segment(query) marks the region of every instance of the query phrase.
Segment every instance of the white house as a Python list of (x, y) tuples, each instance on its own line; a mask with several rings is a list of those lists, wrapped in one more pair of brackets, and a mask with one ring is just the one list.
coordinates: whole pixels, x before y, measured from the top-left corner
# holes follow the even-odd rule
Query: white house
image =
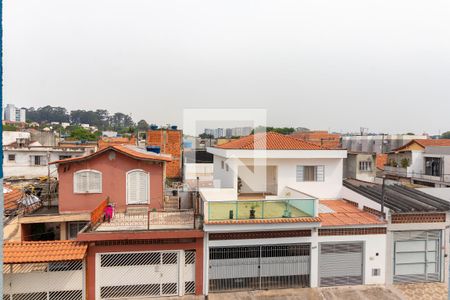
[(48, 162), (74, 157), (87, 155), (86, 148), (79, 147), (81, 148), (50, 147), (42, 146), (37, 142), (29, 143), (29, 139), (18, 139), (18, 142), (3, 146), (3, 164), (4, 176), (5, 178), (18, 177), (26, 179), (34, 178), (48, 175), (48, 168), (50, 168), (50, 176), (57, 177), (56, 167), (53, 165), (48, 166)]
[(407, 144), (395, 150), (388, 154), (388, 164), (385, 168), (385, 172), (389, 177), (405, 179), (413, 183), (435, 187), (450, 187), (450, 139), (442, 139), (436, 140), (431, 139), (427, 140), (414, 140)]
[(385, 266), (386, 224), (375, 215), (358, 209), (354, 204), (341, 198), (343, 160), (346, 156), (346, 150), (331, 150), (291, 137), (271, 132), (249, 136), (207, 150), (214, 155), (214, 188), (200, 188), (200, 194), (203, 204), (205, 238), (204, 243), (204, 293), (238, 290), (330, 286), (360, 284), (381, 284), (385, 282), (384, 272)]

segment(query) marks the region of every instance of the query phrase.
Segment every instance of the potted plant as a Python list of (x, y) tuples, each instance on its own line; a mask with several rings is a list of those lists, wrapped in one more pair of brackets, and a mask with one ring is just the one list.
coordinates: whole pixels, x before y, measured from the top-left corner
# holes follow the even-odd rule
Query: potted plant
[(237, 183), (237, 187), (238, 195), (241, 191), (242, 185), (242, 180), (239, 176), (238, 178)]
[(409, 159), (407, 158), (403, 158), (400, 163), (402, 168), (407, 168), (409, 165)]
[(229, 218), (230, 220), (234, 218), (234, 211), (233, 210), (229, 210)]
[(255, 219), (255, 215), (256, 211), (255, 212), (256, 204), (252, 204), (250, 208), (250, 209), (249, 213), (250, 211), (249, 218), (251, 219)]

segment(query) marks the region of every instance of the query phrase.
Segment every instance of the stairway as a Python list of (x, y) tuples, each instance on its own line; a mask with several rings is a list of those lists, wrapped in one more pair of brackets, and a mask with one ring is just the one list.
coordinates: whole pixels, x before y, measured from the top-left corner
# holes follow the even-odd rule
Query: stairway
[(178, 196), (167, 196), (165, 197), (164, 206), (164, 210), (167, 211), (175, 211), (179, 210), (178, 203), (179, 203)]

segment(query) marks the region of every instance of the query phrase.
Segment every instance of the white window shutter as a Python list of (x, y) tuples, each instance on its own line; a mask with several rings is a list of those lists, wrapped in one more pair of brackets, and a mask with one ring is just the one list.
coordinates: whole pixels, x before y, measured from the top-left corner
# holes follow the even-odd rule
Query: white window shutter
[(144, 204), (148, 203), (149, 187), (149, 176), (147, 172), (136, 170), (138, 171), (132, 171), (127, 174), (127, 204)]
[(324, 181), (324, 166), (322, 165), (316, 167), (316, 175), (317, 181)]
[(128, 204), (134, 204), (138, 203), (138, 196), (137, 185), (136, 180), (137, 182), (137, 176), (136, 172), (132, 172), (127, 175), (127, 198)]
[(304, 166), (298, 165), (296, 167), (296, 180), (297, 182), (301, 182), (304, 181)]
[(74, 174), (74, 193), (102, 193), (102, 176), (101, 172), (85, 170), (87, 171), (80, 171)]

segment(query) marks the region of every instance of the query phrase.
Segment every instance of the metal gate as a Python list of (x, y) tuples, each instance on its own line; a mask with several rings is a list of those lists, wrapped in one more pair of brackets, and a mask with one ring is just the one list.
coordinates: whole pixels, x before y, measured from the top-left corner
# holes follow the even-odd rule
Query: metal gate
[(363, 242), (353, 242), (349, 243), (319, 243), (319, 286), (325, 286), (352, 285), (363, 284), (363, 250), (364, 246)]
[(135, 297), (148, 297), (171, 296), (179, 295), (179, 270), (180, 252), (176, 251), (160, 251), (156, 252), (138, 252), (97, 254), (97, 266), (96, 279), (98, 299), (111, 299)]
[(291, 244), (289, 245), (265, 246), (230, 247), (210, 248), (209, 263), (209, 291), (213, 292), (235, 290), (287, 288), (294, 287), (307, 287), (310, 283), (310, 244)]
[(441, 262), (440, 255), (441, 231), (438, 230), (434, 231), (416, 231), (394, 232), (394, 274), (393, 279), (394, 283), (417, 282), (431, 282), (440, 281), (441, 268), (440, 263)]
[(39, 263), (21, 264), (5, 264), (3, 268), (3, 300), (80, 300), (84, 299), (84, 289), (83, 285), (84, 277), (84, 269), (82, 261), (64, 261), (60, 262)]

